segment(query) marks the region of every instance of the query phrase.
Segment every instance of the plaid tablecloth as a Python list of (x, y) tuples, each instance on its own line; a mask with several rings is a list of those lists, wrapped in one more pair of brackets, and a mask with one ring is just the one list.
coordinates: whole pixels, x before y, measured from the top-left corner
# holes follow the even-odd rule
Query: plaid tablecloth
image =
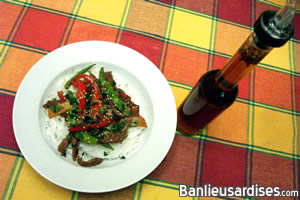
[[(300, 6), (298, 1), (298, 10), (294, 19), (295, 33), (294, 38), (281, 48), (273, 50), (240, 84), (240, 91), (236, 102), (226, 111), (199, 134), (192, 137), (185, 136), (177, 131), (174, 142), (167, 156), (157, 169), (146, 178), (127, 188), (115, 192), (100, 194), (89, 194), (66, 190), (55, 185), (38, 175), (25, 160), (16, 143), (12, 126), (12, 109), (16, 92), (24, 76), (37, 61), (51, 51), (66, 44), (88, 40), (100, 40), (116, 42), (132, 48), (145, 55), (158, 67), (168, 80), (178, 106), (202, 74), (214, 68), (221, 68), (253, 30), (253, 24), (262, 11), (269, 9), (277, 10), (286, 2), (282, 0), (159, 0), (1, 0), (0, 5), (0, 196), (4, 199), (113, 199), (128, 200), (179, 199), (179, 184), (184, 184), (198, 186), (208, 184), (215, 186), (248, 186), (255, 184), (262, 186), (279, 187), (283, 190), (300, 190), (300, 136), (299, 131), (300, 95)], [(217, 198), (195, 197), (186, 199), (225, 199)], [(295, 197), (280, 198), (279, 199), (298, 199)], [(25, 134), (31, 130), (23, 130)], [(262, 197), (260, 199), (274, 199)]]

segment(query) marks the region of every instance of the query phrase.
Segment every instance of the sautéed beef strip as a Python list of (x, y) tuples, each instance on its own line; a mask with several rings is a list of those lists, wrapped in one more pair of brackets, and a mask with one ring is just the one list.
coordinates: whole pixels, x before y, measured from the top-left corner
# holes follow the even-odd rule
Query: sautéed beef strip
[(115, 82), (112, 75), (112, 72), (105, 72), (104, 74), (105, 78), (108, 82), (114, 86), (115, 84)]
[(50, 108), (52, 106), (57, 106), (57, 105), (62, 103), (65, 101), (61, 100), (49, 100), (51, 101), (47, 101), (47, 103), (42, 106), (45, 108)]
[(99, 164), (104, 160), (100, 158), (94, 158), (87, 161), (83, 161), (81, 157), (79, 156), (78, 155), (77, 161), (80, 166), (87, 167), (91, 167)]
[(65, 155), (67, 147), (70, 143), (70, 141), (69, 137), (67, 137), (63, 139), (61, 143), (60, 143), (58, 147), (58, 151), (63, 155)]
[(108, 99), (109, 104), (111, 107), (114, 114), (120, 117), (125, 117), (125, 115), (118, 110), (116, 108), (110, 99)]
[(128, 134), (128, 128), (131, 123), (130, 119), (128, 118), (126, 118), (122, 120), (119, 122), (124, 122), (125, 120), (125, 124), (121, 131), (115, 132), (110, 132), (102, 138), (101, 138), (97, 140), (101, 143), (120, 143), (125, 139), (127, 138)]
[(78, 140), (74, 137), (73, 136), (71, 140), (72, 150), (72, 158), (74, 162), (77, 158), (79, 149), (79, 141), (76, 141)]

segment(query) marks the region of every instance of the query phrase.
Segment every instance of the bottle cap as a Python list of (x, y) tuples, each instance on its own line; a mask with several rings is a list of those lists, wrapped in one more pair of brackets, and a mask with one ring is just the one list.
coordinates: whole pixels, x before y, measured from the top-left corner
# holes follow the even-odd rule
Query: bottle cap
[(286, 27), (280, 28), (276, 27), (272, 22), (276, 15), (276, 11), (270, 11), (270, 10), (262, 13), (254, 25), (254, 31), (256, 35), (255, 42), (258, 46), (262, 48), (271, 47), (280, 47), (284, 45), (293, 35), (294, 34), (294, 30), (293, 26), (291, 22), (286, 25)]

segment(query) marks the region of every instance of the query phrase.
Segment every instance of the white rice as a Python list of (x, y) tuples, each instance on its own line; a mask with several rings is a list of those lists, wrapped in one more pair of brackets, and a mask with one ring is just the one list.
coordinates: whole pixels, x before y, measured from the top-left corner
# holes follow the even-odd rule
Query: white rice
[[(133, 127), (128, 129), (128, 136), (122, 143), (116, 144), (110, 144), (115, 149), (113, 150), (106, 148), (99, 144), (92, 145), (88, 144), (80, 143), (79, 152), (80, 156), (83, 156), (84, 160), (90, 159), (94, 157), (102, 158), (108, 160), (112, 160), (119, 159), (124, 156), (126, 158), (128, 157), (141, 147), (143, 140), (142, 134), (143, 128), (141, 127)], [(53, 148), (57, 150), (58, 146), (61, 142), (68, 134), (68, 128), (64, 118), (59, 116), (51, 119), (48, 118), (47, 110), (43, 108), (43, 118), (45, 126), (45, 131), (46, 138), (48, 138)], [(118, 74), (113, 73), (114, 80), (116, 81), (118, 87), (125, 91), (125, 93), (131, 96), (133, 102), (139, 104), (135, 100), (133, 93), (127, 83), (119, 78)], [(56, 91), (61, 90), (65, 92), (67, 91), (63, 87), (65, 83), (72, 75), (63, 78), (62, 80), (57, 80)], [(69, 145), (66, 152), (66, 158), (71, 161), (72, 153), (71, 145)], [(100, 67), (93, 67), (92, 72), (97, 78)], [(55, 94), (49, 94), (45, 102), (55, 97)]]

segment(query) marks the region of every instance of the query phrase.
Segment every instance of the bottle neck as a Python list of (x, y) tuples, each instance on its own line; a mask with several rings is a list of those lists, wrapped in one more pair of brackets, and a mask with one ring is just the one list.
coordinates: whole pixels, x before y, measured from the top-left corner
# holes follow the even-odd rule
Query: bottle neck
[(272, 47), (260, 48), (255, 44), (259, 41), (254, 31), (232, 57), (225, 65), (223, 69), (218, 73), (216, 77), (216, 81), (219, 87), (225, 90), (231, 90), (236, 87), (241, 80), (269, 53), (272, 49)]

